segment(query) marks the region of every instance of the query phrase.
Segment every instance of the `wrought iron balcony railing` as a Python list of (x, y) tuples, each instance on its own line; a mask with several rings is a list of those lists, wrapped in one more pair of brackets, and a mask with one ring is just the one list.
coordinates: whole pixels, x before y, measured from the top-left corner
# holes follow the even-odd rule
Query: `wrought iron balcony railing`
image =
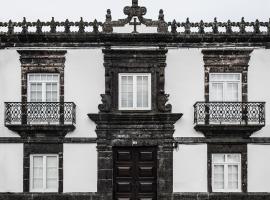
[(74, 125), (76, 121), (76, 105), (72, 102), (29, 102), (25, 103), (19, 102), (5, 102), (5, 125), (62, 125)]
[(263, 126), (265, 123), (265, 102), (198, 102), (194, 104), (194, 123), (197, 125), (235, 125), (239, 124), (240, 125), (256, 125)]

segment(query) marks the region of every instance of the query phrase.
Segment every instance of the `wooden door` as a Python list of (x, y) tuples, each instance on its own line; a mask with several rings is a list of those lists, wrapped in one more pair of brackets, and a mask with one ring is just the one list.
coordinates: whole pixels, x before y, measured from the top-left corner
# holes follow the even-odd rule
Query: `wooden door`
[(115, 147), (113, 156), (114, 164), (114, 178), (113, 182), (114, 184), (113, 188), (114, 190), (114, 200), (156, 200), (157, 192), (157, 152), (155, 147)]

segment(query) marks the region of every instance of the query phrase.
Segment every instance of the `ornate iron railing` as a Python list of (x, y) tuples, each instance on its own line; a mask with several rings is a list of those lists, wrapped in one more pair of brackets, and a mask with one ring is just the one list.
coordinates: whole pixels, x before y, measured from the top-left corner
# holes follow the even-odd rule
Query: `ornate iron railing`
[(25, 103), (19, 102), (5, 102), (5, 124), (8, 125), (70, 125), (75, 124), (76, 120), (76, 105), (72, 102), (62, 102), (64, 103), (56, 102), (29, 102)]
[(203, 125), (214, 124), (227, 124), (258, 125), (265, 125), (265, 102), (198, 102), (194, 104), (194, 123)]

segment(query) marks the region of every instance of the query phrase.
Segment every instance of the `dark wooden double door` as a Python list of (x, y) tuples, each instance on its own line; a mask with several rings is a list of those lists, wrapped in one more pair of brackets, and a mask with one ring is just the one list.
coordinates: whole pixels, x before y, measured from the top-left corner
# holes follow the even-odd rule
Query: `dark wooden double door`
[(113, 188), (114, 192), (114, 200), (157, 200), (157, 152), (156, 147), (115, 147), (113, 150), (114, 170), (113, 175), (114, 173), (114, 184)]

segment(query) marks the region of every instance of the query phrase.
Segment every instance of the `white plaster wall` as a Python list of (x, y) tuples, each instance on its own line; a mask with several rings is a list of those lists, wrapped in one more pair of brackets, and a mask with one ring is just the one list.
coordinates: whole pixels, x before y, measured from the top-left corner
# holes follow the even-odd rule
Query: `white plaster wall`
[(193, 122), (194, 120), (194, 111), (193, 106), (195, 102), (204, 100), (204, 69), (203, 56), (201, 53), (201, 49), (170, 49), (167, 55), (167, 66), (165, 70), (165, 92), (170, 94), (169, 101), (172, 105), (172, 111), (175, 113), (183, 113), (182, 117), (175, 125), (176, 130), (174, 136), (177, 137), (204, 137), (201, 133), (195, 131)]
[(0, 192), (22, 192), (23, 190), (23, 144), (0, 144)]
[(270, 145), (259, 145), (249, 144), (248, 147), (248, 192), (270, 192)]
[(105, 71), (103, 65), (103, 55), (101, 49), (91, 49), (86, 50), (68, 50), (68, 53), (66, 54), (65, 77), (65, 101), (70, 101), (76, 104), (76, 130), (67, 135), (67, 137), (96, 137), (95, 130), (95, 124), (88, 118), (87, 113), (98, 113), (98, 106), (101, 102), (100, 94), (104, 93), (105, 89)]
[(174, 192), (207, 192), (207, 145), (179, 145), (179, 149), (176, 151), (174, 151), (173, 162), (173, 188)]
[(64, 159), (63, 161), (64, 171), (63, 182), (64, 180), (63, 187), (63, 192), (97, 192), (97, 157), (96, 144), (64, 144), (64, 150), (63, 155)]
[(19, 59), (19, 55), (16, 50), (0, 50), (0, 137), (19, 137), (17, 134), (7, 129), (4, 125), (4, 102), (17, 102), (21, 101), (21, 71)]
[(266, 103), (266, 126), (259, 131), (254, 134), (253, 133), (253, 137), (270, 137), (270, 116), (269, 118), (270, 110), (270, 92), (269, 88), (270, 84), (270, 50), (268, 49), (258, 49), (253, 51), (251, 55), (250, 64), (248, 71), (248, 100), (251, 101), (265, 101)]

